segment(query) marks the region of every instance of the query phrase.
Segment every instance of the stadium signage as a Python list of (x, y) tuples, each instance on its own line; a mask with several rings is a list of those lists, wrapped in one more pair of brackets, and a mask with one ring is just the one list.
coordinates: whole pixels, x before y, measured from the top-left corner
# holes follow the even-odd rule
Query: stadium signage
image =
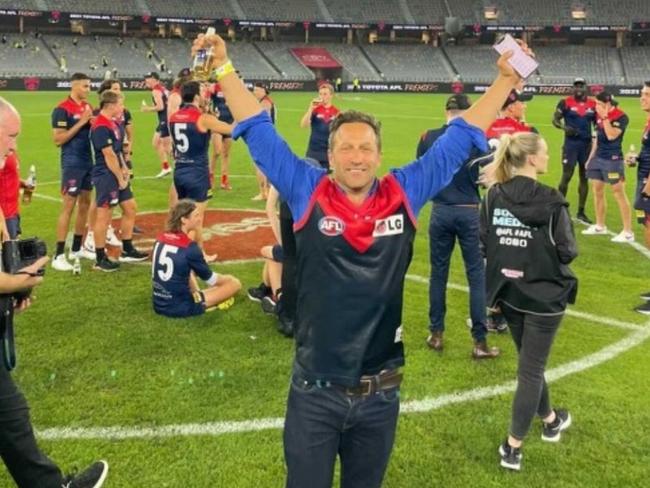
[(283, 21), (275, 21), (253, 20), (241, 20), (236, 22), (238, 26), (245, 27), (281, 27), (286, 28), (293, 27), (297, 24), (295, 22)]
[(25, 10), (1, 9), (0, 10), (0, 15), (13, 16), (34, 17), (38, 17), (42, 16), (44, 12), (39, 11)]
[(412, 92), (431, 93), (439, 91), (439, 84), (435, 83), (405, 83), (403, 90), (407, 92)]
[(215, 21), (210, 19), (203, 19), (181, 18), (159, 17), (155, 17), (154, 20), (155, 23), (162, 23), (185, 24), (207, 25), (211, 25), (215, 23)]
[(86, 20), (95, 20), (118, 21), (130, 21), (134, 19), (134, 16), (122, 15), (94, 14), (79, 13), (70, 13), (69, 18), (73, 20), (77, 19)]
[(565, 28), (571, 32), (599, 32), (622, 31), (626, 31), (629, 29), (625, 26), (613, 26), (603, 25), (599, 26), (588, 25), (584, 26), (569, 26)]
[[(435, 82), (426, 83), (410, 82), (361, 82), (359, 88), (361, 92), (435, 93), (483, 93), (488, 89), (488, 84), (483, 84)], [(0, 79), (0, 90), (70, 90), (70, 79), (23, 77), (16, 78), (6, 77)], [(317, 84), (316, 80), (280, 80), (246, 79), (245, 84), (250, 90), (257, 81), (267, 83), (272, 91), (316, 91)], [(607, 85), (591, 84), (590, 89), (593, 94), (606, 90), (617, 96), (640, 96), (640, 86)], [(571, 85), (559, 85), (543, 84), (541, 85), (527, 85), (524, 90), (529, 93), (544, 95), (569, 95), (572, 89)], [(142, 78), (122, 78), (122, 85), (124, 90), (147, 90)], [(344, 92), (353, 93), (353, 87), (351, 82), (343, 85)], [(96, 90), (102, 82), (98, 79), (91, 82), (91, 87)]]
[(393, 30), (400, 30), (423, 31), (443, 31), (445, 26), (439, 25), (413, 25), (409, 24), (403, 25), (396, 24), (391, 26)]
[(334, 23), (322, 22), (318, 22), (313, 25), (318, 28), (333, 28), (356, 29), (366, 29), (370, 28), (370, 24), (364, 23)]

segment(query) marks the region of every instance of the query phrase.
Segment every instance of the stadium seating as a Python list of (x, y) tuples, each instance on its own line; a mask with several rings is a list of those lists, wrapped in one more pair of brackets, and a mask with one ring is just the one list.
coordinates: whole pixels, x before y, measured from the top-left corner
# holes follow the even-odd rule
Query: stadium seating
[(172, 17), (222, 18), (237, 18), (229, 2), (225, 1), (184, 0), (180, 3), (174, 0), (145, 0), (144, 2), (148, 7), (149, 14), (153, 16)]
[[(65, 56), (67, 63), (68, 72), (72, 73), (77, 71), (84, 72), (94, 77), (103, 77), (105, 71), (116, 69), (119, 77), (140, 77), (147, 71), (158, 69), (157, 65), (158, 60), (154, 58), (148, 59), (147, 54), (150, 49), (145, 40), (125, 39), (121, 45), (118, 37), (101, 37), (97, 38), (86, 36), (64, 36), (48, 35), (45, 39), (47, 44), (51, 47), (56, 57)], [(102, 57), (105, 57), (108, 63), (107, 67), (102, 66)], [(78, 45), (72, 44), (75, 38)]]
[(454, 67), (460, 76), (461, 80), (467, 82), (484, 82), (492, 80), (496, 74), (495, 62), (497, 58), (496, 52), (489, 46), (460, 47), (452, 46), (444, 48)]
[(0, 8), (5, 9), (16, 9), (18, 8), (28, 10), (41, 10), (41, 3), (37, 0), (22, 0), (18, 2), (15, 0), (0, 0)]
[(451, 68), (447, 68), (447, 64), (440, 49), (425, 45), (396, 45), (376, 44), (363, 47), (384, 76), (385, 81), (450, 81), (454, 74)]
[[(0, 44), (0, 63), (3, 75), (53, 77), (61, 74), (58, 65), (48, 51), (41, 39), (37, 39), (32, 36), (25, 36), (6, 34), (6, 43)], [(17, 42), (25, 46), (21, 48), (14, 47)]]
[(245, 42), (235, 42), (228, 46), (229, 52), (234, 60), (236, 60), (236, 65), (243, 77), (251, 79), (282, 79), (281, 74), (277, 72), (251, 43)]
[(551, 47), (536, 47), (535, 51), (540, 63), (540, 73), (544, 83), (571, 83), (575, 77), (584, 77), (590, 82), (613, 84), (620, 84), (625, 82), (619, 56), (616, 49), (596, 46), (555, 46)]
[[(334, 21), (363, 22), (410, 23), (410, 18), (417, 23), (442, 24), (448, 15), (459, 17), (466, 24), (477, 22), (488, 23), (484, 18), (483, 9), (485, 5), (496, 6), (499, 13), (498, 20), (490, 23), (544, 24), (549, 25), (555, 23), (597, 25), (619, 24), (627, 25), (630, 20), (650, 20), (650, 3), (646, 0), (620, 0), (616, 1), (594, 0), (582, 0), (578, 2), (586, 6), (586, 20), (572, 20), (570, 8), (573, 2), (566, 0), (546, 0), (542, 2), (527, 2), (520, 0), (405, 0), (401, 2), (396, 0), (321, 0)], [(208, 2), (201, 0), (185, 0), (179, 10), (179, 3), (174, 0), (128, 0), (117, 2), (106, 2), (102, 0), (85, 0), (81, 2), (74, 0), (0, 0), (0, 8), (42, 9), (91, 13), (102, 13), (165, 16), (171, 17), (184, 16), (208, 18), (230, 18), (234, 19), (303, 21), (328, 20), (317, 0), (235, 0), (216, 2)]]
[(445, 19), (451, 13), (446, 10), (444, 2), (440, 2), (425, 0), (407, 0), (407, 4), (413, 18), (417, 24), (432, 24), (439, 25), (443, 24)]
[(282, 71), (282, 77), (287, 79), (302, 80), (307, 80), (314, 79), (314, 75), (312, 71), (297, 60), (295, 56), (291, 53), (290, 48), (295, 47), (295, 43), (278, 41), (276, 42), (260, 42), (256, 43), (258, 48)]
[(238, 0), (239, 4), (244, 12), (247, 18), (253, 20), (265, 20), (296, 21), (300, 22), (307, 21), (325, 20), (325, 16), (320, 10), (316, 1), (292, 0)]
[[(356, 77), (363, 81), (375, 81), (380, 79), (379, 73), (375, 70), (370, 62), (359, 48), (359, 46), (343, 44), (309, 44), (309, 47), (322, 47), (328, 50), (342, 65), (344, 69), (343, 74), (343, 79), (351, 80)], [(296, 44), (292, 47), (298, 47)]]
[(354, 22), (375, 22), (382, 21), (388, 23), (392, 23), (403, 24), (407, 22), (404, 13), (401, 9), (398, 1), (351, 0), (323, 0), (333, 18), (337, 21)]
[(626, 75), (628, 83), (632, 84), (639, 85), (650, 79), (650, 49), (646, 47), (626, 47), (621, 49), (621, 54)]
[[(118, 2), (114, 2), (99, 0), (85, 0), (82, 2), (75, 0), (58, 0), (54, 1), (41, 2), (35, 1), (34, 3), (42, 5), (47, 4), (50, 9), (65, 12), (108, 14), (117, 14), (121, 15), (130, 14), (138, 14), (140, 15), (144, 13), (140, 7), (138, 0), (121, 0)], [(17, 2), (13, 2), (15, 6)]]

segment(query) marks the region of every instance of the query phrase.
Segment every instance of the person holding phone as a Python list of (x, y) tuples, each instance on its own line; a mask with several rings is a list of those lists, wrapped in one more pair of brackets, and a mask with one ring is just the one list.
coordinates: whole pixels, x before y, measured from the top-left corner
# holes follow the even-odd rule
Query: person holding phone
[(292, 152), (286, 142), (279, 136), (268, 115), (238, 77), (221, 36), (199, 36), (193, 44), (193, 52), (210, 45), (214, 56), (210, 62), (237, 123), (232, 138), (243, 138), (253, 159), (289, 206), (296, 223), (298, 303), (295, 332), (296, 354), (289, 388), (284, 433), (285, 458), (287, 465), (286, 488), (331, 488), (337, 455), (341, 462), (341, 487), (346, 488), (378, 488), (382, 483), (394, 443), (399, 410), (399, 394), (404, 358), (402, 318), (404, 280), (412, 256), (418, 212), (446, 185), (465, 162), (474, 146), (487, 151), (484, 132), (520, 78), (509, 63), (512, 51), (499, 57), (497, 77), (481, 98), (450, 124), (446, 132), (421, 158), (378, 177), (382, 152), (380, 125), (372, 115), (352, 110), (339, 114), (331, 123), (327, 158), (334, 169), (331, 178), (325, 168), (316, 168)]

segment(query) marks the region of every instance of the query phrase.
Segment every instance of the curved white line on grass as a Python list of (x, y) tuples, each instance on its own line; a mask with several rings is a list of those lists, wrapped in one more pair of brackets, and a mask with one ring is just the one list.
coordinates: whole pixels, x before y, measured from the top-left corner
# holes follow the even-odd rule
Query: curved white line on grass
[[(594, 367), (614, 358), (647, 340), (650, 336), (650, 322), (643, 327), (627, 337), (596, 352), (574, 361), (569, 362), (546, 371), (545, 375), (546, 381), (550, 383), (565, 377)], [(401, 407), (401, 411), (405, 413), (426, 412), (454, 404), (480, 400), (506, 393), (514, 392), (516, 387), (516, 380), (499, 385), (480, 388), (448, 394), (433, 398), (404, 402)]]
[[(628, 330), (639, 330), (644, 328), (643, 326), (627, 322), (625, 322), (600, 316), (574, 310), (569, 308), (566, 312), (567, 315), (587, 320), (593, 322)], [(407, 274), (406, 279), (419, 283), (428, 284), (430, 279), (417, 275)], [(459, 291), (468, 292), (469, 288), (466, 286), (448, 282), (447, 287)]]
[[(261, 418), (252, 420), (185, 424), (175, 424), (157, 427), (128, 427), (124, 426), (85, 428), (73, 428), (69, 427), (44, 429), (37, 434), (40, 438), (50, 440), (79, 439), (144, 439), (183, 436), (216, 436), (232, 433), (244, 433), (283, 428), (283, 418)], [(553, 382), (570, 375), (590, 369), (616, 357), (638, 345), (650, 337), (650, 322), (627, 337), (594, 353), (551, 369), (546, 372), (547, 382)], [(503, 384), (456, 392), (439, 396), (402, 402), (401, 407), (401, 414), (428, 412), (451, 405), (485, 399), (515, 391), (516, 381), (510, 381)]]

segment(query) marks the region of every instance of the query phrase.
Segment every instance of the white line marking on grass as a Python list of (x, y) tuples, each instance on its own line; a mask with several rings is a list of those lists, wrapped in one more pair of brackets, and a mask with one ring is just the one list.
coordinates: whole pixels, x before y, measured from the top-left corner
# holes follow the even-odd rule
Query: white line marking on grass
[[(643, 327), (627, 337), (596, 352), (580, 359), (569, 362), (546, 371), (545, 376), (547, 382), (551, 383), (570, 375), (592, 368), (614, 358), (647, 340), (650, 336), (650, 322)], [(448, 394), (437, 397), (405, 402), (401, 407), (402, 412), (407, 413), (426, 412), (454, 404), (480, 400), (515, 391), (517, 381), (511, 381), (503, 384)]]
[(51, 196), (38, 193), (33, 193), (33, 197), (49, 201), (60, 203), (62, 202), (62, 199), (58, 197), (53, 197)]
[[(593, 322), (618, 328), (635, 331), (643, 329), (644, 327), (640, 325), (628, 322), (621, 321), (574, 310), (570, 308), (566, 310), (566, 315), (584, 319)], [(412, 281), (425, 284), (429, 284), (429, 279), (419, 275), (407, 274), (406, 278)], [(448, 283), (447, 288), (465, 292), (469, 292), (469, 287), (453, 283)]]
[[(145, 439), (184, 436), (218, 436), (230, 433), (244, 433), (283, 428), (283, 418), (261, 418), (252, 420), (183, 424), (175, 424), (157, 427), (128, 427), (122, 426), (110, 427), (78, 428), (66, 427), (45, 429), (37, 433), (38, 437), (47, 440), (82, 439)], [(625, 338), (583, 358), (569, 362), (546, 371), (545, 376), (548, 382), (554, 382), (567, 376), (590, 369), (618, 356), (647, 340), (650, 336), (650, 321), (642, 328)], [(510, 381), (499, 385), (478, 388), (446, 394), (440, 396), (402, 402), (401, 407), (401, 414), (424, 413), (451, 405), (486, 399), (515, 391), (517, 381)]]

